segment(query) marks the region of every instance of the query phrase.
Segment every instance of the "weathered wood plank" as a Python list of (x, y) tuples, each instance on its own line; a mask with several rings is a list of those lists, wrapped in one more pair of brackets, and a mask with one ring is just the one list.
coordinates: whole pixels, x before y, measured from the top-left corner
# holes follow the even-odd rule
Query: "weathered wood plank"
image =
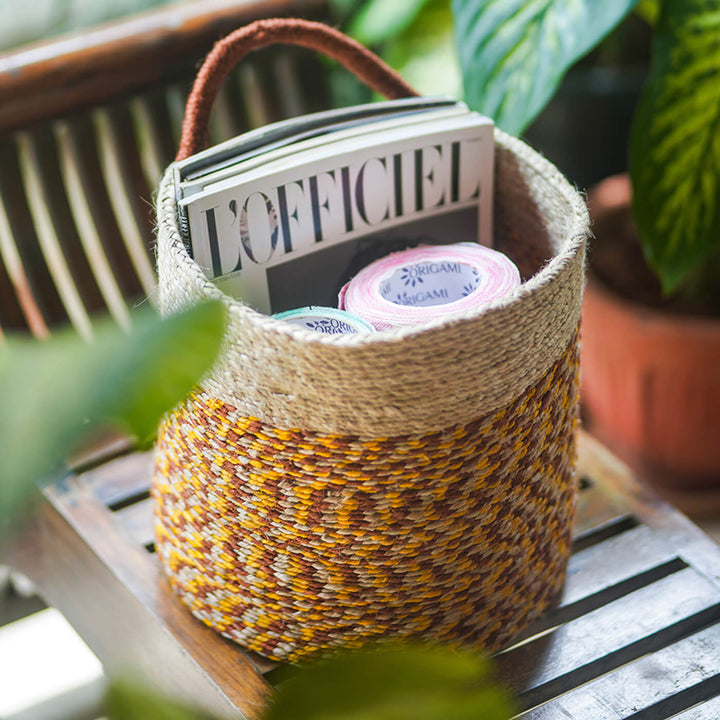
[(581, 490), (579, 498), (578, 509), (575, 524), (575, 532), (580, 534), (602, 525), (622, 515), (627, 513), (627, 508), (620, 503), (614, 498), (609, 496), (595, 480), (591, 480), (591, 483)]
[[(8, 312), (8, 307), (16, 304), (20, 309), (30, 331), (33, 336), (39, 339), (46, 339), (50, 332), (35, 295), (18, 248), (18, 239), (9, 218), (4, 198), (0, 193), (0, 305), (5, 313), (10, 315), (9, 327), (16, 329), (21, 325), (18, 318)], [(14, 292), (10, 293), (10, 287)]]
[(133, 499), (147, 496), (150, 487), (153, 458), (152, 452), (127, 454), (84, 473), (80, 476), (79, 481), (90, 489), (101, 503), (109, 507), (115, 507)]
[(99, 185), (97, 177), (91, 177), (86, 159), (89, 152), (88, 127), (79, 128), (65, 121), (58, 121), (55, 125), (55, 135), (58, 147), (60, 164), (66, 197), (74, 220), (77, 232), (96, 285), (99, 289), (109, 313), (125, 331), (129, 331), (131, 326), (129, 310), (117, 279), (126, 275), (122, 263), (118, 262), (117, 253), (112, 268), (101, 238), (101, 232), (97, 223), (99, 204), (91, 203), (91, 199), (97, 200), (95, 190)]
[[(715, 625), (659, 651), (618, 669), (522, 715), (522, 720), (555, 720), (559, 718), (576, 718), (580, 720), (605, 720), (626, 718), (655, 720), (672, 717), (676, 720), (698, 720), (702, 718), (717, 720), (720, 716), (720, 697), (708, 702), (703, 711), (696, 704), (715, 694), (720, 674), (720, 625)], [(678, 719), (674, 716), (676, 712), (682, 712)]]
[(647, 526), (641, 525), (609, 538), (601, 543), (587, 547), (573, 554), (569, 563), (561, 604), (570, 604), (626, 579), (651, 569), (676, 557), (676, 552), (672, 545)]
[(607, 534), (603, 525), (599, 530), (600, 542), (587, 543), (570, 557), (564, 587), (556, 606), (546, 612), (515, 638), (515, 643), (520, 643), (551, 628), (568, 622), (687, 567), (687, 563), (677, 557), (672, 545), (647, 526), (625, 523), (621, 519), (613, 529), (622, 529), (619, 533)]
[[(40, 572), (40, 582), (52, 604), (59, 607), (108, 669), (121, 671), (128, 666), (166, 692), (190, 702), (205, 702), (207, 708), (223, 716), (239, 711), (247, 718), (259, 718), (270, 689), (257, 666), (261, 661), (248, 655), (194, 618), (174, 594), (152, 555), (143, 548), (130, 542), (120, 533), (111, 512), (99, 502), (88, 486), (71, 477), (45, 491), (47, 501), (41, 522), (43, 563)], [(267, 668), (275, 665), (266, 661)]]
[(145, 296), (152, 298), (156, 285), (155, 274), (149, 248), (152, 237), (152, 227), (147, 205), (151, 205), (152, 191), (144, 181), (136, 143), (132, 132), (131, 117), (127, 106), (112, 108), (99, 108), (94, 112), (92, 118), (98, 144), (98, 158), (116, 226), (119, 230), (119, 240), (125, 248), (132, 263), (132, 270), (137, 278)]
[(692, 707), (685, 711), (677, 715), (673, 716), (672, 720), (718, 720), (720, 717), (720, 694), (708, 700)]
[(691, 568), (686, 568), (582, 616), (543, 636), (500, 654), (497, 659), (501, 677), (523, 695), (528, 706), (538, 704), (649, 652), (653, 652), (715, 620), (720, 619), (720, 594), (715, 586)]
[(634, 515), (671, 541), (680, 557), (703, 574), (720, 588), (720, 547), (687, 518), (662, 501), (647, 487), (640, 484), (627, 466), (596, 440), (582, 431), (579, 436), (579, 463), (581, 472), (597, 480), (604, 493), (615, 502), (620, 502), (626, 513)]
[(45, 118), (172, 81), (195, 73), (197, 58), (205, 55), (216, 40), (240, 26), (257, 18), (290, 15), (316, 17), (326, 9), (324, 0), (204, 0), (196, 2), (173, 3), (169, 6), (90, 29), (81, 31), (0, 55), (0, 131), (24, 127)]
[(145, 498), (120, 509), (113, 513), (113, 521), (117, 525), (119, 532), (125, 536), (129, 541), (145, 547), (154, 542), (153, 523), (153, 501), (149, 498)]
[(23, 130), (17, 137), (19, 157), (26, 197), (30, 209), (39, 243), (44, 259), (68, 317), (73, 326), (84, 339), (91, 340), (93, 336), (92, 324), (83, 300), (83, 295), (75, 277), (71, 273), (65, 253), (67, 248), (60, 240), (58, 232), (59, 218), (51, 210), (58, 205), (50, 201), (53, 196), (57, 199), (57, 184), (53, 184), (48, 177), (47, 168), (48, 156), (39, 150), (37, 137)]

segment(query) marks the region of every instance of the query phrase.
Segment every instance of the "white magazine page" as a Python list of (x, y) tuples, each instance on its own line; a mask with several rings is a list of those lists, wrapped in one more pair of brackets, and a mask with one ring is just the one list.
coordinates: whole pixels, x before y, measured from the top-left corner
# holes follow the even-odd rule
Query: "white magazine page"
[(218, 288), (267, 314), (311, 304), (335, 305), (338, 288), (358, 270), (358, 257), (366, 264), (377, 256), (415, 244), (477, 241), (490, 246), (492, 235), (493, 126), (490, 120), (473, 113), (372, 133), (292, 155), (221, 182), (187, 201), (191, 254)]
[(404, 98), (328, 110), (286, 119), (248, 131), (238, 136), (199, 152), (186, 159), (175, 164), (176, 179), (178, 183), (198, 179), (228, 164), (236, 163), (240, 156), (261, 152), (269, 145), (286, 141), (302, 133), (320, 130), (347, 121), (371, 121), (375, 118), (406, 112), (415, 112), (455, 104), (459, 102), (449, 98), (429, 96)]
[(378, 116), (362, 122), (342, 123), (324, 127), (319, 135), (312, 133), (310, 137), (302, 137), (245, 159), (241, 158), (199, 178), (183, 182), (179, 186), (180, 191), (177, 197), (185, 199), (200, 192), (217, 187), (216, 184), (230, 178), (232, 183), (235, 176), (266, 164), (293, 154), (316, 148), (322, 148), (330, 143), (335, 143), (365, 134), (383, 132), (391, 128), (433, 121), (440, 119), (468, 114), (469, 110), (465, 104), (459, 102), (453, 105), (411, 111), (385, 116)]

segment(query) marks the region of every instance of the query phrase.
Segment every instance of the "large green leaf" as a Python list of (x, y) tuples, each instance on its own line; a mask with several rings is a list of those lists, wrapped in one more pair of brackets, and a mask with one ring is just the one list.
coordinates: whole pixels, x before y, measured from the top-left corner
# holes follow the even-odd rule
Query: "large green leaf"
[(103, 424), (110, 424), (144, 439), (153, 433), (161, 415), (185, 396), (217, 355), (224, 328), (224, 309), (218, 302), (197, 307), (162, 321), (151, 311), (136, 314), (130, 336), (108, 323), (99, 325), (93, 343), (87, 344), (72, 332), (59, 333), (46, 342), (11, 339), (0, 352), (0, 530), (13, 517), (32, 490), (33, 482), (41, 480), (57, 469), (77, 442), (92, 429)]
[(477, 655), (448, 649), (411, 645), (340, 654), (303, 669), (294, 677), (280, 685), (277, 698), (263, 720), (425, 720), (506, 720), (514, 715), (516, 710), (507, 692), (493, 681), (489, 661)]
[[(342, 651), (335, 655), (301, 668), (282, 666), (274, 671), (278, 691), (262, 715), (263, 720), (506, 720), (516, 715), (517, 707), (509, 693), (494, 680), (491, 664), (485, 657), (464, 651), (413, 644), (399, 644), (359, 651)], [(213, 720), (208, 715), (165, 698), (133, 681), (115, 679), (111, 684), (106, 701), (106, 710), (109, 720)], [(277, 678), (278, 671), (290, 679)]]
[(647, 257), (656, 270), (666, 293), (674, 291), (686, 275), (720, 239), (720, 4), (712, 0), (664, 0), (655, 30), (651, 69), (635, 118), (630, 147), (630, 167), (633, 184), (634, 212)]
[(428, 0), (393, 0), (389, 2), (385, 0), (368, 0), (362, 4), (347, 31), (360, 42), (364, 44), (375, 44), (397, 36), (411, 24)]
[(455, 20), (455, 31), (464, 79), (465, 99), (471, 107), (493, 118), (498, 126), (513, 134), (520, 134), (547, 103), (567, 69), (591, 49), (626, 16), (638, 0), (453, 0), (452, 4)]

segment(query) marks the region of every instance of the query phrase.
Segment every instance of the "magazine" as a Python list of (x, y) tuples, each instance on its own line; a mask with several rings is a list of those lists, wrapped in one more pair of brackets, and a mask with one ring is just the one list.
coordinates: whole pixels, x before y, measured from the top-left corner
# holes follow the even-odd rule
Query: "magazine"
[(336, 306), (338, 291), (347, 280), (375, 258), (414, 245), (475, 241), (490, 245), (492, 234), (493, 125), (490, 120), (457, 105), (435, 109), (422, 119), (367, 123), (365, 132), (345, 127), (320, 141), (309, 137), (281, 149), (275, 146), (248, 162), (249, 158), (208, 164), (201, 184), (185, 195), (179, 190), (179, 215), (187, 219), (188, 249), (205, 273), (222, 291), (267, 314), (310, 305)]
[(319, 112), (288, 119), (260, 127), (195, 154), (175, 165), (175, 183), (179, 190), (184, 184), (200, 179), (240, 160), (263, 154), (272, 149), (289, 145), (306, 138), (325, 135), (342, 126), (359, 125), (365, 126), (387, 118), (419, 114), (439, 108), (464, 105), (458, 101), (441, 97), (411, 97)]
[(232, 158), (227, 156), (229, 149), (224, 150), (221, 161), (208, 166), (201, 172), (188, 173), (185, 180), (177, 178), (178, 200), (184, 199), (203, 190), (216, 183), (290, 154), (320, 147), (330, 142), (334, 143), (369, 132), (378, 133), (391, 128), (468, 113), (468, 107), (462, 102), (426, 103), (419, 107), (403, 105), (397, 112), (386, 112), (370, 117), (347, 119), (320, 125), (318, 120), (313, 128), (307, 130), (301, 125), (297, 132), (291, 132), (289, 125), (282, 128), (283, 137), (278, 139), (277, 134), (273, 133), (274, 140), (263, 146), (252, 146), (249, 150), (245, 142), (238, 143), (236, 155)]

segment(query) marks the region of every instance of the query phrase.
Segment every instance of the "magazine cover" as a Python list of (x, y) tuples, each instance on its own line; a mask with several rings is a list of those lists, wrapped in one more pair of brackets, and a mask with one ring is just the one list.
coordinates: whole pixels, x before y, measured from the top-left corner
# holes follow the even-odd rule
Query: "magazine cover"
[(180, 201), (181, 212), (187, 212), (190, 253), (220, 290), (268, 314), (308, 305), (336, 305), (339, 288), (362, 267), (383, 254), (417, 245), (476, 241), (491, 246), (492, 230), (493, 124), (488, 118), (470, 113), (368, 133), (294, 153), (208, 185), (203, 191)]

